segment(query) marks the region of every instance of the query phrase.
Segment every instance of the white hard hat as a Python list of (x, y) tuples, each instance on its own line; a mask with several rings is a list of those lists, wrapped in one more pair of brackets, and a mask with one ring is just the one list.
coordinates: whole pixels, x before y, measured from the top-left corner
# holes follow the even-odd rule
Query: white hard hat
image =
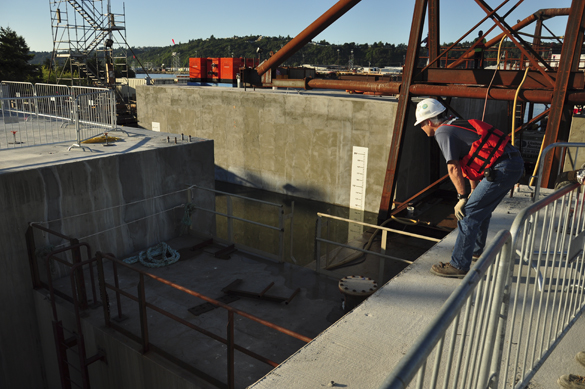
[(445, 111), (446, 109), (440, 102), (432, 98), (428, 98), (421, 101), (417, 104), (416, 111), (416, 120), (415, 126), (426, 120), (434, 117)]

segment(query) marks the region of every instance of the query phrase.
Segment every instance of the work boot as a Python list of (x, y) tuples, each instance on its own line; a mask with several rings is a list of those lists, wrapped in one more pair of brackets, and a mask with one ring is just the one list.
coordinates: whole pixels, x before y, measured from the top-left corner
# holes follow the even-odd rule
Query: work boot
[(438, 262), (440, 264), (433, 265), (430, 271), (437, 276), (453, 278), (464, 278), (468, 271), (461, 270), (454, 267), (449, 263)]
[(473, 255), (472, 258), (472, 262), (476, 262), (480, 257), (482, 255)]
[(585, 352), (579, 352), (576, 356), (575, 358), (579, 363), (585, 367)]
[(564, 375), (560, 377), (557, 381), (558, 384), (562, 387), (568, 389), (585, 389), (585, 377), (571, 374), (567, 375)]

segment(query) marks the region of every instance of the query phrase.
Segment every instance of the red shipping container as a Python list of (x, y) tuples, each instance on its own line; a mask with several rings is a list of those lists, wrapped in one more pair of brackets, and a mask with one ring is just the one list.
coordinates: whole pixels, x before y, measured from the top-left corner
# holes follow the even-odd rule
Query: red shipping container
[(195, 82), (199, 82), (204, 81), (207, 77), (207, 62), (205, 58), (189, 58), (189, 73), (190, 81)]
[(237, 74), (239, 74), (239, 69), (244, 66), (243, 58), (220, 58), (220, 82), (227, 83), (235, 83), (237, 79)]
[(254, 68), (258, 66), (259, 64), (259, 59), (257, 58), (246, 58), (245, 61), (245, 66), (249, 68)]

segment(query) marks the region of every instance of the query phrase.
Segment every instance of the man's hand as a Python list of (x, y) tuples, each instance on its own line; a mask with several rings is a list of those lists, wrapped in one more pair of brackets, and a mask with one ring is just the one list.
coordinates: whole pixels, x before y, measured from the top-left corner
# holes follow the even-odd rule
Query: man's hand
[(465, 217), (464, 208), (467, 202), (467, 199), (460, 199), (454, 208), (455, 215), (458, 221), (462, 220)]

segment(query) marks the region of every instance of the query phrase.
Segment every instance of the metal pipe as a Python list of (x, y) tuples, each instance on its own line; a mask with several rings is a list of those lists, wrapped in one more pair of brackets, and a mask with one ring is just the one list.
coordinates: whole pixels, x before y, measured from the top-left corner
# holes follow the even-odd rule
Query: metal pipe
[(319, 18), (306, 28), (270, 58), (262, 63), (256, 68), (259, 77), (270, 69), (277, 67), (289, 58), (330, 25), (361, 1), (362, 0), (340, 0)]
[[(448, 86), (434, 85), (416, 84), (410, 86), (410, 92), (412, 95), (425, 96), (460, 97), (470, 98), (483, 99), (486, 97), (487, 88), (471, 88), (463, 86), (450, 85)], [(551, 101), (553, 93), (552, 90), (523, 90), (517, 99), (520, 101), (527, 101), (536, 103), (549, 104)], [(497, 100), (514, 101), (515, 89), (492, 89), (489, 90), (488, 99)]]

